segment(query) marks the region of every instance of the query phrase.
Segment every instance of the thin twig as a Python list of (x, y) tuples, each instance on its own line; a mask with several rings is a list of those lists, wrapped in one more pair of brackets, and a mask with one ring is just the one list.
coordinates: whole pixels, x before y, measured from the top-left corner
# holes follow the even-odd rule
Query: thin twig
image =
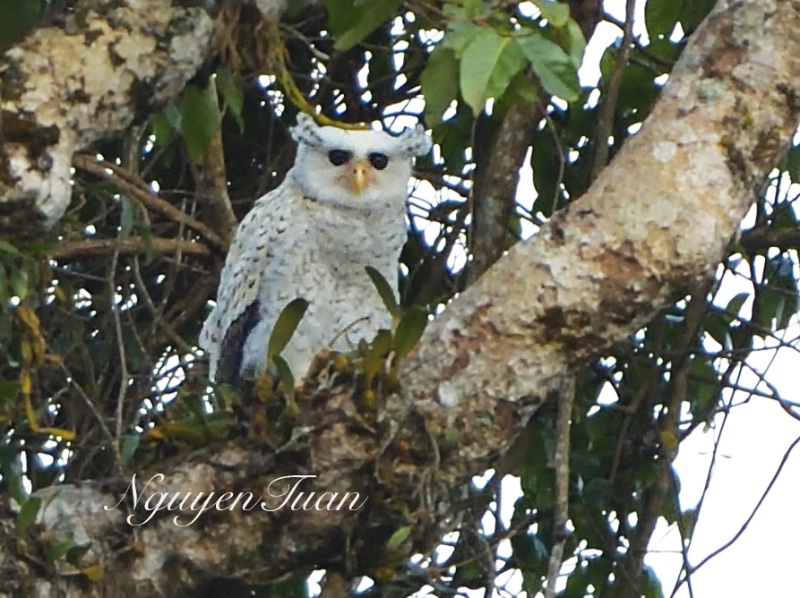
[(595, 151), (591, 169), (591, 181), (594, 181), (607, 164), (609, 151), (608, 140), (612, 132), (618, 97), (622, 82), (624, 72), (629, 62), (633, 41), (633, 27), (635, 0), (626, 0), (626, 14), (621, 45), (617, 53), (617, 61), (614, 69), (603, 96), (598, 114), (598, 122)]
[(563, 394), (559, 397), (556, 448), (554, 458), (556, 498), (554, 510), (553, 547), (550, 556), (546, 589), (544, 594), (546, 598), (554, 598), (556, 594), (556, 586), (563, 559), (563, 554), (567, 536), (567, 530), (566, 526), (569, 515), (569, 464), (571, 420), (575, 394), (575, 378), (570, 376), (569, 381), (565, 386)]
[(221, 237), (207, 226), (159, 197), (149, 190), (144, 183), (123, 168), (110, 162), (100, 161), (85, 155), (75, 155), (72, 160), (74, 165), (93, 174), (109, 179), (119, 190), (146, 207), (167, 217), (176, 222), (185, 224), (197, 232), (208, 241), (219, 249), (226, 250), (228, 245)]
[(677, 587), (689, 576), (695, 573), (705, 564), (726, 550), (736, 542), (746, 530), (752, 521), (778, 479), (783, 468), (792, 452), (800, 442), (800, 437), (797, 437), (791, 444), (783, 456), (779, 465), (768, 485), (755, 507), (744, 523), (732, 538), (723, 545), (708, 555), (703, 559), (689, 573), (688, 571)]
[(116, 438), (112, 446), (114, 453), (118, 472), (122, 475), (121, 441), (123, 422), (123, 409), (125, 396), (129, 381), (129, 374), (127, 369), (126, 356), (120, 316), (120, 307), (116, 300), (116, 273), (119, 251), (115, 250), (112, 256), (109, 278), (109, 299), (115, 327), (120, 363), (120, 377), (116, 408)]
[(86, 393), (81, 385), (76, 381), (74, 376), (69, 370), (63, 362), (61, 362), (61, 368), (65, 374), (65, 379), (73, 386), (88, 408), (97, 420), (103, 432), (106, 436), (110, 445), (115, 446), (114, 437), (107, 425), (104, 418), (97, 409), (96, 406)]

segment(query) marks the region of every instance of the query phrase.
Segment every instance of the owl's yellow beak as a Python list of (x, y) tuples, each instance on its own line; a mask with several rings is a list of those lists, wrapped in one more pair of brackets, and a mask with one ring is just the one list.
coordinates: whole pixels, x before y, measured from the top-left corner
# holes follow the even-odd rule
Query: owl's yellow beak
[(353, 178), (353, 182), (356, 193), (360, 195), (367, 185), (369, 163), (366, 161), (359, 161), (354, 165)]

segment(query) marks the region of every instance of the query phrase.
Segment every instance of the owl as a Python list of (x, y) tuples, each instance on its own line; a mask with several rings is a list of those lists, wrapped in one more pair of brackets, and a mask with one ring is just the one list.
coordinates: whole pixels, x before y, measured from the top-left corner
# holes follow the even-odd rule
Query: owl
[(355, 348), (361, 339), (371, 340), (380, 328), (389, 328), (392, 319), (364, 268), (369, 265), (379, 271), (397, 293), (398, 259), (406, 237), (405, 208), (413, 157), (428, 152), (432, 143), (420, 125), (395, 136), (376, 130), (348, 130), (316, 124), (312, 118), (301, 113), (291, 135), (298, 144), (295, 163), (279, 187), (257, 200), (238, 228), (222, 270), (216, 303), (205, 323), (198, 342), (208, 355), (211, 379), (237, 385), (244, 378), (265, 372), (267, 343), (277, 317), (288, 303), (299, 296), (309, 302), (307, 311), (282, 355), (297, 378), (305, 374), (315, 354), (326, 346), (342, 352)]

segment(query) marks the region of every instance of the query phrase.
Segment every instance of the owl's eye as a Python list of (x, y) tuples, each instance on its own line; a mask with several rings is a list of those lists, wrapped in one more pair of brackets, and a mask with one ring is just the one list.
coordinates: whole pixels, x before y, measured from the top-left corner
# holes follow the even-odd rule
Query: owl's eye
[(379, 170), (383, 170), (388, 164), (389, 158), (385, 154), (377, 152), (373, 152), (368, 155), (369, 162), (375, 169)]
[(335, 166), (339, 166), (345, 164), (350, 160), (352, 156), (352, 152), (345, 150), (339, 149), (336, 149), (329, 151), (328, 156), (330, 163)]

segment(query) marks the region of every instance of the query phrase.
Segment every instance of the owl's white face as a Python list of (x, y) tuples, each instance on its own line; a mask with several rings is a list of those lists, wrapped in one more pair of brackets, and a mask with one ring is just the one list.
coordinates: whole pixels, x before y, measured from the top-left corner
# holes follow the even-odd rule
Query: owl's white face
[(300, 115), (293, 134), (298, 143), (295, 164), (290, 174), (305, 196), (316, 201), (338, 207), (368, 211), (391, 208), (401, 210), (407, 197), (407, 185), (412, 171), (412, 156), (429, 151), (430, 141), (421, 129), (407, 130), (397, 137), (381, 131), (367, 130), (346, 130), (335, 127), (319, 127), (307, 115)]

